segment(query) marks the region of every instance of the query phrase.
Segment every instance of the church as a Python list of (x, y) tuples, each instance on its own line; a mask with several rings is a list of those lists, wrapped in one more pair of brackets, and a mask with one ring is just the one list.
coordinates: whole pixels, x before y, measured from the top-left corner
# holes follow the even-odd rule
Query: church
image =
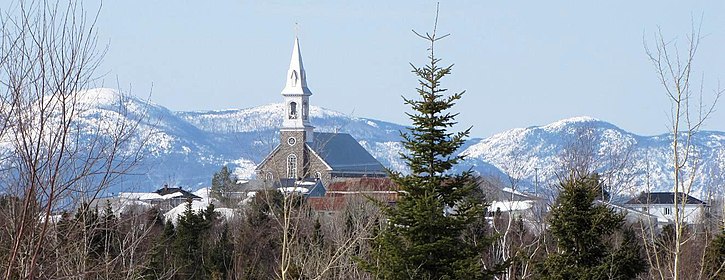
[(298, 38), (295, 38), (290, 64), (287, 73), (285, 86), (281, 93), (284, 99), (285, 109), (284, 117), (280, 131), (280, 143), (256, 168), (257, 178), (286, 187), (305, 185), (310, 185), (312, 189), (318, 189), (319, 185), (327, 186), (333, 182), (355, 178), (378, 178), (388, 176), (385, 168), (349, 134), (341, 133), (326, 133), (316, 132), (310, 122), (309, 111), (311, 91), (308, 87), (306, 74), (303, 65)]

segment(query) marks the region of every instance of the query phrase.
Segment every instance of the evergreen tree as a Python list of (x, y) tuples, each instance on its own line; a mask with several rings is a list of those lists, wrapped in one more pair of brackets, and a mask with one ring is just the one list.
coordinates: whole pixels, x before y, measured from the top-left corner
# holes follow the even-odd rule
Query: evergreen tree
[(721, 280), (725, 279), (725, 230), (722, 230), (712, 241), (707, 247), (705, 252), (704, 265), (704, 272), (707, 279), (716, 279)]
[(172, 253), (174, 252), (168, 247), (173, 243), (175, 236), (175, 228), (172, 222), (170, 220), (165, 223), (162, 235), (158, 236), (153, 244), (149, 261), (145, 269), (143, 279), (161, 279), (173, 270)]
[(104, 245), (104, 250), (106, 261), (107, 262), (111, 259), (115, 258), (119, 253), (119, 249), (121, 245), (119, 244), (118, 219), (114, 213), (110, 203), (108, 200), (104, 209), (102, 220), (102, 225), (100, 229), (100, 233), (102, 237)]
[[(549, 221), (549, 229), (557, 244), (557, 252), (550, 253), (544, 261), (538, 264), (538, 279), (635, 279), (638, 274), (645, 271), (647, 266), (645, 261), (640, 252), (641, 248), (631, 230), (624, 227), (624, 215), (616, 213), (604, 204), (596, 204), (595, 200), (601, 192), (599, 178), (596, 174), (585, 177), (574, 177), (561, 183), (561, 191), (555, 205), (551, 211)], [(622, 242), (617, 246), (608, 242), (614, 234), (622, 234)]]
[(451, 73), (452, 66), (439, 67), (440, 59), (435, 56), (434, 48), (435, 42), (447, 36), (437, 37), (435, 26), (432, 34), (418, 35), (430, 44), (427, 66), (421, 67), (412, 66), (412, 72), (418, 77), (420, 86), (417, 90), (420, 99), (403, 99), (415, 111), (408, 114), (414, 125), (407, 133), (402, 133), (402, 143), (410, 154), (400, 154), (411, 171), (409, 175), (391, 171), (391, 178), (402, 191), (395, 207), (384, 208), (388, 226), (374, 241), (377, 248), (373, 253), (373, 260), (362, 265), (381, 279), (482, 279), (488, 274), (481, 266), (479, 255), (482, 244), (475, 245), (463, 238), (463, 232), (472, 222), (483, 217), (484, 211), (483, 201), (473, 198), (476, 184), (471, 171), (455, 173), (451, 169), (464, 157), (455, 154), (463, 144), (471, 128), (455, 133), (449, 131), (456, 123), (457, 113), (448, 112), (462, 96), (464, 92), (445, 95), (446, 89), (440, 86), (442, 78)]
[(228, 224), (225, 223), (222, 229), (221, 235), (211, 251), (209, 259), (210, 259), (209, 266), (207, 269), (212, 279), (227, 279), (227, 275), (228, 275), (233, 266), (233, 262), (234, 244), (230, 241)]
[(102, 233), (101, 222), (97, 207), (92, 207), (87, 203), (82, 203), (80, 207), (75, 214), (75, 219), (78, 225), (82, 226), (80, 236), (85, 244), (86, 253), (88, 257), (89, 265), (94, 265), (99, 262), (100, 262), (104, 254), (105, 243), (104, 245), (105, 240)]
[(216, 216), (213, 204), (209, 205), (206, 210), (197, 213), (191, 209), (191, 200), (186, 205), (186, 211), (178, 218), (176, 229), (176, 234), (173, 244), (175, 261), (179, 270), (177, 274), (185, 279), (205, 279), (205, 274), (203, 258), (205, 255), (203, 240), (211, 225)]
[(227, 166), (223, 166), (220, 171), (215, 173), (212, 178), (211, 192), (213, 197), (226, 204), (225, 193), (230, 191), (236, 184), (232, 175), (228, 170)]

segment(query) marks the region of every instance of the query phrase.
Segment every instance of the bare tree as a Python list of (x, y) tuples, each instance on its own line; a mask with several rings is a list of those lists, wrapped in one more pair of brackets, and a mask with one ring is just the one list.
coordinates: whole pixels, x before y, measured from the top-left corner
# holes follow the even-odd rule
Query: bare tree
[(580, 127), (577, 127), (573, 134), (568, 136), (569, 138), (565, 145), (563, 150), (559, 155), (559, 159), (561, 166), (560, 172), (556, 175), (561, 178), (576, 177), (584, 177), (596, 170), (598, 166), (598, 143), (600, 140), (595, 127), (585, 124)]
[(672, 274), (665, 277), (673, 279), (682, 279), (681, 268), (683, 261), (683, 246), (688, 240), (685, 230), (686, 226), (684, 214), (684, 208), (687, 196), (698, 179), (697, 174), (701, 163), (693, 142), (694, 137), (714, 110), (717, 102), (724, 90), (719, 88), (713, 92), (713, 98), (709, 106), (704, 100), (703, 80), (696, 82), (693, 73), (694, 60), (701, 39), (700, 26), (693, 25), (690, 32), (686, 37), (686, 47), (683, 51), (678, 48), (677, 40), (666, 40), (660, 29), (654, 36), (654, 48), (650, 47), (645, 40), (644, 48), (655, 69), (658, 78), (671, 105), (670, 112), (669, 127), (672, 140), (671, 146), (673, 175), (674, 180), (672, 190), (675, 194), (673, 214), (674, 238), (671, 251), (672, 257), (671, 262)]
[(93, 74), (103, 54), (97, 47), (95, 24), (97, 14), (89, 17), (82, 4), (72, 1), (66, 3), (47, 1), (19, 1), (16, 7), (0, 16), (0, 68), (2, 131), (1, 137), (4, 155), (1, 191), (12, 197), (13, 202), (3, 209), (2, 217), (8, 219), (6, 232), (10, 241), (4, 266), (5, 278), (53, 278), (53, 272), (41, 271), (39, 263), (48, 243), (48, 239), (58, 212), (64, 209), (73, 209), (81, 203), (90, 204), (116, 179), (127, 172), (139, 158), (141, 142), (132, 141), (138, 122), (126, 119), (125, 97), (119, 95), (109, 102), (118, 106), (117, 114), (98, 114), (91, 122), (85, 122), (82, 117), (88, 117), (96, 92), (86, 90), (93, 80)]
[(307, 279), (366, 279), (372, 276), (359, 267), (355, 258), (361, 258), (370, 253), (369, 241), (373, 236), (374, 228), (378, 227), (382, 219), (379, 206), (362, 196), (344, 197), (344, 206), (335, 213), (330, 214), (315, 212), (308, 221), (309, 232), (295, 244), (296, 266), (302, 268), (303, 277)]
[(502, 169), (506, 173), (502, 176), (491, 176), (479, 178), (478, 184), (486, 196), (486, 202), (490, 203), (488, 211), (493, 214), (489, 225), (492, 234), (496, 237), (488, 250), (488, 256), (491, 260), (483, 263), (509, 263), (508, 267), (499, 275), (495, 275), (494, 279), (518, 279), (530, 277), (532, 270), (530, 260), (541, 251), (544, 235), (541, 234), (543, 221), (538, 212), (544, 201), (522, 192), (523, 188), (522, 181), (526, 174), (525, 156), (522, 148), (514, 148), (507, 156), (513, 160), (502, 163)]

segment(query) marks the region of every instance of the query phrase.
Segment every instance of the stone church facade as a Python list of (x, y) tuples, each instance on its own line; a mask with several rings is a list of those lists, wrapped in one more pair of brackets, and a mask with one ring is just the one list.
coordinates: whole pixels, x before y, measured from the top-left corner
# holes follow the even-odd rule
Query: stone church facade
[(296, 38), (294, 43), (291, 61), (287, 72), (285, 88), (281, 91), (284, 101), (285, 114), (280, 131), (280, 143), (256, 168), (257, 177), (264, 180), (274, 182), (285, 181), (289, 182), (314, 181), (320, 181), (325, 185), (337, 180), (348, 178), (386, 177), (387, 173), (384, 167), (351, 136), (343, 133), (319, 133), (314, 131), (309, 119), (309, 100), (312, 93), (307, 86), (306, 73), (304, 69), (298, 39)]

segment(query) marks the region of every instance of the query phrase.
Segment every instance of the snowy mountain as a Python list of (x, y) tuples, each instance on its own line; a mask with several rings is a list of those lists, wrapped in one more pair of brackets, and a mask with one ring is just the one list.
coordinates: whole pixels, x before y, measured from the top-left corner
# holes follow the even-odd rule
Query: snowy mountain
[[(647, 137), (634, 134), (623, 130), (609, 123), (589, 117), (576, 117), (555, 122), (548, 125), (514, 129), (497, 134), (471, 145), (463, 151), (472, 163), (490, 163), (510, 176), (520, 179), (522, 187), (532, 190), (537, 180), (543, 189), (557, 184), (557, 175), (561, 175), (571, 161), (567, 154), (576, 154), (578, 162), (572, 164), (589, 166), (588, 170), (598, 171), (614, 192), (626, 195), (632, 195), (646, 190), (657, 191), (672, 191), (674, 179), (672, 153), (671, 148), (672, 136), (668, 134)], [(702, 131), (694, 135), (692, 141), (694, 149), (693, 158), (697, 158), (699, 163), (691, 193), (699, 198), (706, 198), (709, 191), (719, 193), (723, 183), (722, 172), (725, 168), (725, 132)], [(686, 172), (685, 177), (691, 174)], [(689, 165), (687, 170), (692, 170)]]
[[(123, 98), (123, 106), (118, 107), (119, 93), (110, 89), (95, 89), (85, 92), (84, 100), (90, 107), (82, 116), (81, 122), (98, 124), (108, 120), (108, 116), (124, 117), (129, 122), (138, 121), (138, 135), (132, 139), (130, 147), (142, 147), (142, 159), (131, 174), (125, 176), (109, 191), (148, 191), (156, 189), (165, 184), (187, 186), (194, 189), (210, 184), (212, 174), (228, 164), (238, 176), (245, 178), (252, 177), (255, 166), (279, 143), (278, 128), (281, 124), (283, 109), (282, 104), (271, 104), (251, 108), (215, 111), (173, 112), (162, 106), (134, 97)], [(671, 190), (672, 174), (670, 150), (671, 137), (666, 134), (648, 137), (632, 134), (606, 122), (587, 117), (576, 117), (541, 126), (514, 129), (497, 134), (485, 139), (471, 138), (461, 150), (468, 158), (456, 168), (460, 170), (472, 169), (478, 173), (505, 178), (509, 176), (518, 179), (521, 187), (533, 190), (538, 180), (540, 188), (556, 185), (556, 176), (567, 162), (566, 155), (574, 153), (588, 155), (576, 158), (585, 159), (591, 169), (602, 173), (609, 184), (625, 193), (634, 193), (647, 189), (666, 191)], [(403, 151), (399, 134), (405, 127), (397, 124), (371, 119), (349, 116), (332, 110), (311, 106), (310, 117), (317, 131), (350, 133), (384, 165), (395, 170), (406, 171), (398, 155)], [(710, 182), (725, 170), (725, 132), (705, 131), (695, 135), (693, 143), (702, 164), (697, 173), (694, 194), (701, 198), (711, 185), (722, 181)]]
[[(152, 191), (165, 184), (183, 186), (195, 189), (210, 184), (212, 175), (224, 165), (231, 167), (234, 173), (241, 178), (251, 177), (256, 166), (279, 142), (278, 128), (281, 124), (283, 108), (281, 104), (272, 104), (246, 109), (194, 112), (173, 112), (162, 106), (131, 96), (122, 95), (111, 89), (95, 89), (84, 92), (81, 103), (87, 105), (79, 121), (92, 130), (106, 122), (116, 122), (118, 118), (125, 118), (126, 122), (137, 125), (138, 134), (130, 139), (129, 149), (141, 147), (141, 159), (130, 174), (124, 176), (108, 191), (115, 193), (122, 191)], [(352, 117), (334, 111), (312, 106), (310, 110), (310, 116), (316, 131), (349, 133), (386, 166), (399, 170), (405, 170), (397, 155), (402, 149), (397, 132), (405, 128), (400, 125), (371, 119)]]

